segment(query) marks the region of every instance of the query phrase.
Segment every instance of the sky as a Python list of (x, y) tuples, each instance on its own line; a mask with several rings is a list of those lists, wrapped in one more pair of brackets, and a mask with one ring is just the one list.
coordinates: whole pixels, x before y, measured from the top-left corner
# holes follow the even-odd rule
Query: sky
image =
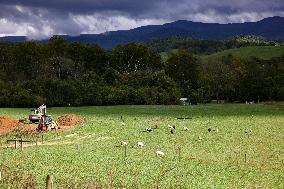
[(179, 20), (185, 20), (209, 23), (237, 23), (257, 21), (267, 17), (278, 16), (284, 17), (284, 0), (0, 0), (0, 36), (27, 36), (31, 39), (41, 39), (49, 37), (56, 34), (61, 34), (76, 35), (89, 33), (94, 34), (118, 30), (125, 30), (141, 26), (162, 24)]

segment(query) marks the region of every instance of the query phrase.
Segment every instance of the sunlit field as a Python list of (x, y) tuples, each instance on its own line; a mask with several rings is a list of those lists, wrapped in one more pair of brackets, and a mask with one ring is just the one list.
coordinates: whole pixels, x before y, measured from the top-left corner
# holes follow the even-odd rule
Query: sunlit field
[[(278, 103), (271, 105), (255, 104), (251, 105), (239, 104), (211, 104), (192, 106), (121, 106), (48, 108), (48, 113), (55, 118), (63, 114), (77, 114), (86, 118), (86, 122), (66, 132), (54, 132), (44, 133), (44, 144), (36, 146), (24, 147), (24, 149), (4, 148), (7, 139), (13, 139), (17, 133), (1, 136), (0, 161), (0, 169), (1, 173), (0, 188), (44, 188), (46, 176), (50, 174), (54, 175), (54, 188), (70, 188), (192, 188), (284, 188), (284, 104)], [(4, 109), (0, 110), (0, 116), (8, 116), (18, 119), (28, 116), (30, 109)], [(23, 137), (28, 140), (34, 140), (34, 136), (24, 135)], [(164, 156), (155, 155), (157, 150), (163, 152)], [(145, 147), (138, 147), (137, 142), (142, 142)], [(145, 128), (152, 128), (152, 132), (145, 132)], [(127, 146), (121, 145), (121, 141), (127, 142)], [(168, 125), (175, 126), (172, 132)]]

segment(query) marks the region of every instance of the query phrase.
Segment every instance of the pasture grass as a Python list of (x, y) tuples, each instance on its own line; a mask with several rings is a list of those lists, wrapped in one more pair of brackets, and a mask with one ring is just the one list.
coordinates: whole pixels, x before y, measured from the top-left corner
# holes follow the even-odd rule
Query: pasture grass
[(231, 49), (226, 50), (215, 53), (208, 55), (201, 56), (202, 59), (206, 61), (217, 59), (221, 59), (223, 56), (227, 56), (230, 54), (237, 57), (244, 58), (256, 57), (260, 59), (267, 60), (268, 60), (274, 57), (280, 57), (284, 55), (284, 46), (250, 46), (246, 47), (243, 47)]
[[(2, 175), (0, 182), (0, 188), (44, 188), (46, 175), (55, 174), (55, 188), (172, 188), (284, 188), (284, 104), (279, 103), (271, 105), (256, 104), (252, 105), (236, 104), (227, 104), (221, 105), (211, 104), (192, 106), (121, 106), (48, 108), (48, 112), (55, 118), (63, 114), (75, 113), (84, 116), (88, 122), (63, 133), (46, 133), (44, 143), (52, 144), (28, 147), (23, 150), (17, 149), (0, 149), (0, 167)], [(29, 114), (29, 109), (1, 108), (0, 115), (6, 115), (16, 118), (21, 118)], [(165, 158), (160, 158), (155, 156), (156, 149), (165, 152)], [(155, 124), (159, 126), (150, 133), (142, 132), (147, 127), (155, 128)], [(176, 125), (176, 130), (171, 135), (167, 125)], [(125, 148), (120, 146), (120, 141), (128, 141), (125, 158)], [(139, 149), (136, 145), (139, 140), (146, 145), (143, 149)], [(2, 145), (7, 138), (13, 138), (13, 135), (1, 137)], [(207, 128), (218, 128), (219, 132), (208, 132)], [(192, 119), (180, 120), (176, 117), (192, 117)], [(190, 131), (183, 131), (184, 126), (188, 127)]]
[[(280, 57), (284, 55), (284, 46), (246, 46), (248, 47), (244, 47), (229, 49), (221, 51), (207, 55), (199, 55), (200, 59), (206, 62), (213, 60), (220, 60), (223, 56), (227, 56), (230, 54), (236, 57), (243, 58), (257, 57), (258, 58), (264, 60), (268, 60), (275, 57)], [(179, 50), (177, 49), (173, 49), (167, 52), (162, 52), (160, 53), (162, 62), (166, 62), (169, 57), (170, 53), (175, 53)]]

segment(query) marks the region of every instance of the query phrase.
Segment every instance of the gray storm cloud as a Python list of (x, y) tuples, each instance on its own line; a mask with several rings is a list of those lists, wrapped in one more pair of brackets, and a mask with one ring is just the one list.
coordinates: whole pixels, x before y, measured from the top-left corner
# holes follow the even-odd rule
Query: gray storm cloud
[(276, 16), (284, 16), (284, 0), (195, 0), (154, 0), (156, 1), (148, 0), (141, 1), (129, 0), (50, 0), (0, 0), (0, 35), (25, 35), (34, 39), (47, 37), (56, 34), (66, 34), (77, 35), (81, 33), (101, 33), (106, 31), (122, 29), (128, 29), (144, 25), (155, 24), (161, 24), (181, 19), (204, 22), (216, 22), (220, 23), (237, 22), (256, 21), (265, 17)]

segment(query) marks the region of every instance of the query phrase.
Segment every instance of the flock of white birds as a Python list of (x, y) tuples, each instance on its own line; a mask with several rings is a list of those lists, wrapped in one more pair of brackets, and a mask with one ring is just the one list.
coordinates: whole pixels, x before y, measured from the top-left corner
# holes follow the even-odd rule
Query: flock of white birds
[[(156, 150), (155, 152), (156, 156), (161, 158), (165, 157), (165, 153), (164, 152), (160, 150)], [(140, 141), (138, 142), (137, 143), (136, 147), (141, 149), (145, 147), (145, 146), (144, 142)], [(176, 129), (175, 125), (168, 125), (168, 129), (170, 130), (171, 134), (173, 134), (175, 129)], [(126, 141), (122, 141), (120, 142), (121, 146), (125, 146), (125, 148), (128, 144), (128, 142)], [(145, 128), (144, 132), (151, 132), (154, 130), (151, 128)], [(187, 127), (183, 127), (184, 132), (185, 131), (189, 131), (189, 128)], [(120, 123), (122, 124), (120, 125), (124, 126), (126, 125), (124, 121)]]

